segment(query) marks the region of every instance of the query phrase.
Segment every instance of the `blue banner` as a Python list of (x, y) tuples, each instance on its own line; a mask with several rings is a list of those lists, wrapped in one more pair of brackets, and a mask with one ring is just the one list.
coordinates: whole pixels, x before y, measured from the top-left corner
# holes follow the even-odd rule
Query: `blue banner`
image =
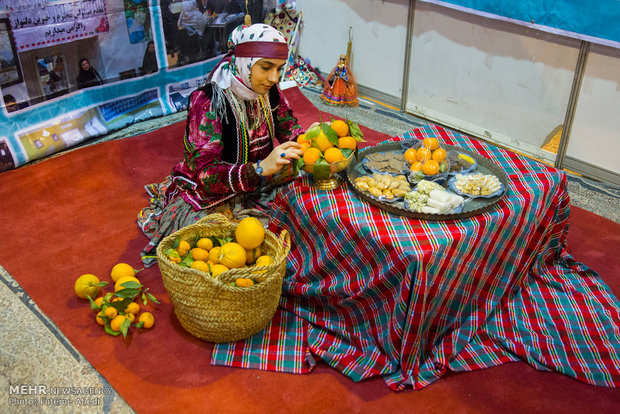
[[(188, 95), (203, 83), (211, 70), (226, 50), (228, 36), (236, 26), (243, 23), (245, 14), (239, 1), (185, 0), (26, 0), (16, 3), (11, 0), (0, 0), (0, 87), (3, 97), (0, 107), (0, 172), (10, 170), (136, 122), (186, 109)], [(250, 0), (251, 10), (262, 12), (262, 0)], [(261, 15), (255, 15), (252, 21), (259, 21)]]
[(582, 39), (615, 47), (620, 47), (620, 0), (523, 0), (519, 1), (507, 0), (500, 1), (496, 0), (421, 0), (488, 17), (512, 21), (542, 30)]

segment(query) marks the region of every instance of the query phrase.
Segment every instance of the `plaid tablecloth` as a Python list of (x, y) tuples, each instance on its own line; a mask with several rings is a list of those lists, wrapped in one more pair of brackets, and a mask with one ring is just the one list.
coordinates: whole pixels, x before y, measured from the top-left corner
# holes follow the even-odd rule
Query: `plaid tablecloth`
[(569, 213), (565, 173), (485, 143), (431, 125), (404, 134), (403, 138), (437, 137), (444, 143), (470, 149), (494, 161), (504, 169), (510, 181), (506, 196), (490, 211), (465, 220), (427, 221), (392, 215), (359, 199), (347, 183), (332, 192), (312, 189), (307, 175), (282, 190), (275, 201), (272, 231), (285, 228), (291, 233), (292, 243), (280, 307), (268, 328), (245, 341), (215, 345), (212, 364), (300, 373), (310, 372), (317, 356), (355, 381), (381, 374), (389, 387), (399, 391), (410, 385), (419, 390), (449, 371), (473, 370), (522, 359), (540, 370), (556, 370), (593, 385), (616, 386), (620, 383), (620, 303), (595, 272), (572, 259), (565, 247)]

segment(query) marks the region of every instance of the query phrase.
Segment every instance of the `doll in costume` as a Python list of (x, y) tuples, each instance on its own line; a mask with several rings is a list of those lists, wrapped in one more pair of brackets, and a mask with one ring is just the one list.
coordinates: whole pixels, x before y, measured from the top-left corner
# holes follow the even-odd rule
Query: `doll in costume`
[(331, 71), (326, 80), (324, 88), (321, 97), (327, 104), (339, 106), (358, 106), (357, 85), (355, 78), (348, 64), (348, 60), (346, 55), (341, 55), (337, 66)]

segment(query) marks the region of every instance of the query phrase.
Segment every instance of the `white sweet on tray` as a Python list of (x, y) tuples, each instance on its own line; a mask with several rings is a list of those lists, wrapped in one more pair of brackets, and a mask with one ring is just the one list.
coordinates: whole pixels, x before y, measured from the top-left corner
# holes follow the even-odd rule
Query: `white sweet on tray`
[(430, 181), (422, 180), (418, 184), (415, 190), (406, 194), (404, 198), (406, 205), (410, 210), (421, 213), (430, 214), (451, 214), (460, 209), (463, 205), (464, 201), (463, 197), (445, 190), (441, 185)]
[(456, 174), (455, 177), (454, 189), (462, 193), (474, 196), (487, 196), (501, 190), (502, 186), (501, 182), (495, 175), (478, 173), (472, 174)]

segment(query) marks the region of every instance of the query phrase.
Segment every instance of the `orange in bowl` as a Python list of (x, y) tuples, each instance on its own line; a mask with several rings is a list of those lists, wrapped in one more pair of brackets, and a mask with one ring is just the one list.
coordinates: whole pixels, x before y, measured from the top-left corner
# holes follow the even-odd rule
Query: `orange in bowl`
[(440, 166), (438, 162), (435, 160), (430, 160), (426, 161), (422, 166), (422, 172), (427, 175), (433, 175), (437, 174), (440, 170)]
[(430, 149), (429, 149), (425, 147), (420, 147), (416, 152), (416, 156), (417, 160), (424, 163), (425, 162), (430, 159), (431, 159), (431, 154), (432, 156)]
[(431, 158), (439, 163), (443, 162), (447, 157), (447, 152), (442, 148), (436, 148), (432, 153), (432, 154)]
[(332, 163), (344, 160), (344, 157), (341, 150), (337, 148), (333, 147), (327, 149), (324, 154), (324, 157), (327, 162), (331, 164)]

